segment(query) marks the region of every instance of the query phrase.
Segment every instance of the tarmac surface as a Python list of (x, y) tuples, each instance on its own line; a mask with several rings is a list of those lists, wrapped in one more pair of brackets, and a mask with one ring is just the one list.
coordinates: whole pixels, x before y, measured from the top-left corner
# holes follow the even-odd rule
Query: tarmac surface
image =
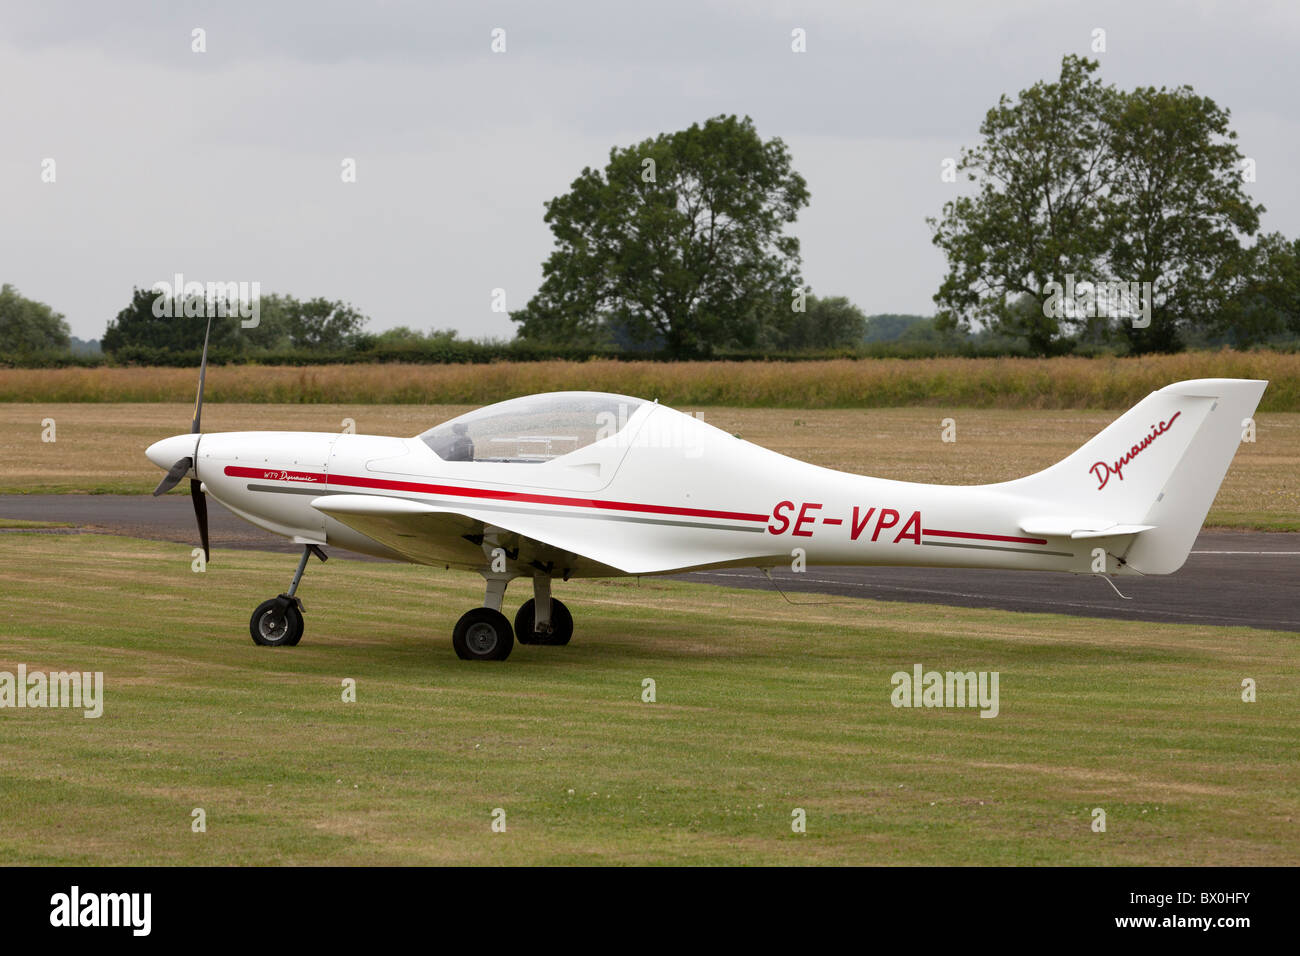
[[(1262, 628), (1300, 632), (1300, 533), (1202, 532), (1185, 566), (1174, 575), (1118, 578), (1115, 583), (1130, 600), (1119, 598), (1106, 582), (1091, 576), (1054, 573), (927, 568), (812, 567), (802, 574), (774, 570), (773, 578), (794, 603), (823, 603), (806, 593), (861, 598), (1118, 619)], [(76, 528), (51, 533), (97, 532), (193, 544), (198, 542), (189, 496), (176, 494), (161, 497), (108, 495), (0, 495), (0, 517), (72, 523)], [(245, 523), (209, 498), (211, 546), (215, 556), (223, 547), (296, 553), (298, 549), (286, 541)], [(772, 591), (773, 585), (758, 569), (729, 569), (681, 575), (682, 579)], [(335, 549), (330, 555), (374, 560)], [(286, 562), (286, 580), (292, 573), (292, 562)], [(2, 561), (4, 532), (0, 532), (0, 557)]]

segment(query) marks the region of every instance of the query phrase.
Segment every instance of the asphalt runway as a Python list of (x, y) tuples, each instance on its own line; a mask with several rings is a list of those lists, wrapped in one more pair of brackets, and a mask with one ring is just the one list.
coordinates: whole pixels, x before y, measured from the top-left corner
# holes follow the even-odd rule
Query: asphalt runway
[[(773, 576), (792, 602), (816, 602), (807, 592), (837, 596), (1020, 611), (1060, 613), (1087, 617), (1266, 628), (1300, 632), (1300, 533), (1202, 532), (1185, 566), (1175, 575), (1115, 579), (1128, 601), (1117, 596), (1103, 579), (1068, 574), (932, 568), (811, 568), (805, 573), (774, 571)], [(161, 497), (102, 495), (0, 495), (0, 517), (68, 522), (81, 530), (192, 544), (198, 543), (189, 496), (174, 494)], [(296, 547), (243, 521), (209, 499), (210, 531), (215, 560), (223, 547), (297, 553)], [(772, 585), (757, 568), (682, 574), (684, 579), (772, 591)], [(360, 555), (336, 550), (330, 553), (363, 559)], [(292, 562), (286, 562), (286, 579), (292, 572)], [(773, 592), (769, 600), (786, 600)]]

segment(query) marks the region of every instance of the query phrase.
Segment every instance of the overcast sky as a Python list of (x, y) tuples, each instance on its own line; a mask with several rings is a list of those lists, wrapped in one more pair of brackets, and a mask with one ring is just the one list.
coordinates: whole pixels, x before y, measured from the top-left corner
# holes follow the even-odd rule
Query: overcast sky
[[(513, 336), (509, 317), (491, 311), (492, 289), (505, 288), (508, 308), (520, 308), (535, 291), (552, 244), (542, 202), (564, 191), (585, 165), (603, 166), (609, 150), (725, 112), (752, 116), (761, 136), (785, 139), (813, 197), (797, 223), (806, 277), (817, 294), (848, 296), (867, 312), (933, 312), (932, 296), (945, 269), (925, 222), (957, 188), (940, 180), (941, 163), (974, 140), (979, 121), (1000, 95), (1057, 75), (1062, 54), (1090, 54), (1093, 29), (1106, 30), (1101, 76), (1123, 87), (1188, 84), (1231, 110), (1242, 150), (1258, 164), (1252, 195), (1267, 207), (1263, 228), (1300, 235), (1297, 159), (1300, 155), (1300, 3), (1284, 2), (859, 2), (794, 3), (715, 0), (656, 0), (648, 3), (186, 2), (3, 2), (0, 16), (0, 279), (65, 313), (75, 335), (97, 338), (131, 292), (180, 272), (197, 281), (259, 281), (263, 290), (350, 300), (373, 318), (371, 327), (455, 328), (467, 336)], [(341, 182), (343, 158), (356, 158), (357, 183)], [(206, 30), (207, 53), (190, 52), (194, 28)], [(794, 28), (806, 30), (807, 53), (790, 51)], [(506, 53), (491, 52), (493, 28), (505, 29)], [(56, 183), (40, 181), (46, 158), (55, 159)]]

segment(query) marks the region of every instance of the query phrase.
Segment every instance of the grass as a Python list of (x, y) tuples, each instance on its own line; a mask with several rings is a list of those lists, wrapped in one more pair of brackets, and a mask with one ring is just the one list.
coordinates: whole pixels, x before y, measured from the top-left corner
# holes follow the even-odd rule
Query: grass
[[(747, 409), (683, 406), (683, 410), (700, 412), (706, 421), (770, 448), (816, 464), (884, 478), (934, 483), (968, 484), (1006, 480), (1036, 471), (1065, 457), (1111, 421), (1115, 413), (1098, 411), (974, 409), (953, 407), (858, 410), (819, 410)], [(36, 406), (18, 403), (0, 406), (0, 493), (75, 492), (144, 494), (155, 488), (161, 474), (142, 454), (151, 441), (189, 429), (191, 404), (52, 404)], [(1263, 413), (1258, 416), (1257, 442), (1241, 445), (1208, 519), (1211, 526), (1278, 531), (1300, 531), (1300, 413)], [(349, 417), (361, 433), (412, 435), (470, 406), (354, 405), (235, 405), (208, 403), (203, 414), (205, 430), (275, 429), (337, 431)], [(950, 416), (957, 424), (957, 442), (940, 442), (940, 421)], [(42, 419), (55, 419), (57, 442), (41, 442)]]
[[(288, 582), (289, 558), (252, 552), (218, 553), (204, 574), (191, 573), (188, 547), (116, 538), (10, 534), (0, 542), (0, 669), (104, 671), (105, 713), (94, 721), (67, 710), (5, 710), (0, 776), (0, 858), (11, 864), (783, 863), (922, 864), (1296, 864), (1300, 648), (1293, 635), (1246, 629), (1133, 623), (864, 601), (790, 608), (773, 595), (665, 581), (570, 582), (558, 588), (579, 623), (568, 648), (519, 647), (505, 664), (477, 665), (455, 660), (448, 635), (457, 616), (480, 596), (474, 579), (415, 567), (340, 561), (312, 567), (305, 584), (308, 632), (298, 649), (254, 648), (244, 624), (253, 606)], [(991, 721), (970, 710), (902, 710), (890, 706), (890, 676), (916, 663), (935, 669), (996, 670), (1001, 674), (1001, 714)], [(1239, 700), (1243, 677), (1258, 681), (1258, 703)], [(808, 834), (791, 833), (792, 809), (807, 812)], [(206, 811), (207, 833), (191, 833), (191, 810)], [(1094, 807), (1107, 811), (1107, 832), (1089, 830)], [(356, 680), (357, 703), (341, 702), (342, 679)], [(495, 808), (506, 810), (507, 832), (490, 832)], [(640, 700), (645, 678), (656, 681), (657, 703)]]
[(12, 519), (0, 517), (0, 530), (29, 530), (73, 527), (72, 523), (36, 520)]
[[(230, 366), (214, 369), (208, 379), (207, 398), (223, 403), (484, 404), (534, 392), (569, 389), (610, 391), (650, 398), (677, 405), (790, 408), (876, 408), (905, 406), (1064, 409), (1125, 409), (1153, 390), (1178, 380), (1208, 377), (1265, 378), (1272, 382), (1263, 399), (1261, 410), (1300, 412), (1300, 353), (1223, 351), (1133, 358), (975, 359), (962, 358), (839, 360), (799, 362), (625, 362), (609, 360), (441, 365)], [(97, 367), (54, 369), (0, 369), (0, 402), (192, 402), (197, 379), (194, 368)]]

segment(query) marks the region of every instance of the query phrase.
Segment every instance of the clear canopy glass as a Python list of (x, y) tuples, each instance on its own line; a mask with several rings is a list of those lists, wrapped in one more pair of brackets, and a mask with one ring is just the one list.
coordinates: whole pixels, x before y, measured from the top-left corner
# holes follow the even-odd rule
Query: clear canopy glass
[(621, 431), (645, 401), (628, 396), (597, 392), (555, 392), (516, 398), (474, 410), (436, 426), (418, 436), (444, 461), (480, 461), (522, 463), (542, 463), (567, 454), (614, 435)]

